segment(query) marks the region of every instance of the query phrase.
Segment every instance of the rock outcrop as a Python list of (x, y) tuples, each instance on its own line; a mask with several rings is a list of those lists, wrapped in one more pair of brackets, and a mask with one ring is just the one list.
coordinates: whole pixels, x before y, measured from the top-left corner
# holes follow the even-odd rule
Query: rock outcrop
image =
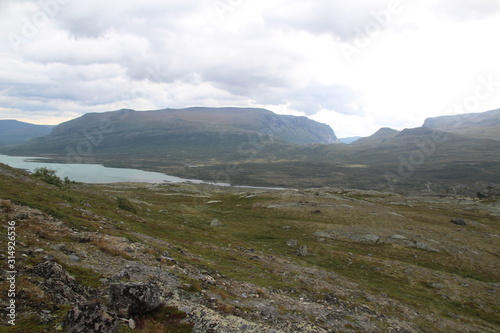
[(128, 282), (130, 283), (112, 284), (109, 291), (109, 298), (110, 308), (115, 311), (120, 317), (129, 318), (135, 315), (141, 315), (158, 309), (162, 306), (161, 291), (158, 285), (154, 283), (148, 283)]
[(66, 325), (67, 331), (70, 333), (112, 333), (116, 332), (118, 321), (118, 317), (114, 312), (110, 312), (105, 305), (98, 303), (89, 303), (91, 304), (78, 305), (74, 306), (69, 312), (67, 316)]

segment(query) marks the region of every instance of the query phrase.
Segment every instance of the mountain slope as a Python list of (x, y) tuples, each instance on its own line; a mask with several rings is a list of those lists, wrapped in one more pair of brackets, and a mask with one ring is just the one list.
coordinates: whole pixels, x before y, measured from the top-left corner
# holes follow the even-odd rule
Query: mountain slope
[(358, 145), (377, 144), (381, 143), (385, 141), (398, 135), (399, 131), (390, 128), (384, 127), (385, 128), (381, 128), (376, 132), (368, 137), (361, 138), (355, 141), (354, 144)]
[(36, 125), (15, 120), (0, 120), (0, 145), (12, 144), (16, 144), (25, 142), (33, 138), (48, 135), (52, 130), (56, 126), (46, 125)]
[(359, 136), (355, 136), (353, 137), (338, 138), (340, 139), (338, 140), (345, 144), (350, 144), (356, 141), (362, 137)]
[(448, 116), (443, 116), (431, 118), (427, 118), (424, 123), (422, 127), (438, 129), (444, 130), (445, 129), (463, 128), (476, 127), (500, 127), (500, 109), (479, 113), (473, 113), (456, 115)]
[(471, 137), (500, 140), (500, 109), (488, 111), (489, 112), (464, 114), (451, 116), (444, 116), (426, 119), (422, 127), (426, 128), (437, 129), (448, 132), (457, 133)]
[(185, 109), (167, 109), (155, 111), (145, 111), (123, 110), (111, 112), (87, 114), (79, 118), (60, 125), (55, 129), (53, 135), (58, 136), (71, 135), (75, 131), (91, 130), (99, 123), (113, 127), (109, 132), (126, 132), (147, 136), (155, 136), (167, 134), (194, 133), (204, 133), (213, 132), (218, 134), (231, 133), (269, 135), (289, 143), (300, 144), (321, 143), (325, 144), (337, 142), (335, 134), (331, 128), (327, 125), (315, 122), (305, 117), (286, 116), (278, 115), (264, 109), (238, 108), (207, 108), (197, 107)]
[(332, 143), (338, 141), (333, 131), (329, 126), (315, 122), (305, 117), (282, 116), (263, 109), (221, 108), (191, 108), (182, 110), (172, 109), (139, 112), (132, 110), (123, 110), (101, 113), (91, 113), (57, 126), (49, 136), (30, 141), (24, 145), (3, 150), (10, 154), (30, 154), (77, 155), (81, 157), (112, 154), (147, 156), (157, 157), (171, 155), (180, 158), (191, 158), (244, 159), (248, 150), (261, 150), (269, 145), (278, 145), (322, 143)]

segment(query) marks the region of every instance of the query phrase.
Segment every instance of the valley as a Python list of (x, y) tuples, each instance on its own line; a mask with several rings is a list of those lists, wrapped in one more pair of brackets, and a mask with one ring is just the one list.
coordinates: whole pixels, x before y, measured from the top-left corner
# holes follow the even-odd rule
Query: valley
[(438, 194), (457, 193), (473, 196), (500, 188), (498, 169), (500, 162), (500, 146), (496, 137), (498, 110), (470, 116), (456, 116), (444, 122), (440, 120), (426, 120), (423, 127), (400, 131), (384, 128), (370, 137), (362, 138), (349, 145), (339, 143), (333, 130), (327, 126), (302, 117), (280, 116), (262, 109), (222, 108), (191, 108), (182, 110), (169, 109), (144, 112), (128, 110), (89, 114), (57, 126), (50, 135), (33, 139), (23, 144), (0, 146), (0, 153), (7, 155), (46, 157), (48, 161), (63, 163), (97, 163), (109, 167), (130, 168), (163, 173), (183, 178), (250, 186), (307, 188), (328, 186), (403, 193), (433, 192)]

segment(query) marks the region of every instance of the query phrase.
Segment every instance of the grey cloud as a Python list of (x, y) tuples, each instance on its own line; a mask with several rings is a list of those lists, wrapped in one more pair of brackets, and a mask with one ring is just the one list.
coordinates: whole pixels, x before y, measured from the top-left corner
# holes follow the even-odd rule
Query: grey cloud
[(374, 20), (373, 13), (387, 8), (387, 2), (378, 0), (372, 1), (365, 0), (347, 3), (340, 1), (323, 0), (317, 1), (308, 1), (294, 0), (289, 2), (281, 8), (274, 8), (264, 14), (267, 24), (277, 27), (289, 28), (307, 31), (314, 34), (331, 34), (343, 40), (351, 40), (358, 34), (358, 30), (364, 28), (367, 23)]
[(354, 110), (348, 105), (356, 101), (357, 93), (347, 87), (339, 85), (326, 85), (314, 84), (301, 89), (297, 89), (286, 95), (284, 99), (289, 101), (291, 108), (303, 112), (307, 115), (313, 115), (317, 113), (322, 109), (334, 110), (337, 112), (348, 115), (354, 115), (359, 114), (359, 110)]
[(202, 6), (199, 1), (192, 0), (174, 1), (145, 0), (141, 1), (128, 0), (105, 2), (97, 0), (88, 0), (86, 1), (74, 1), (60, 10), (60, 14), (56, 18), (60, 27), (68, 32), (73, 36), (77, 38), (83, 38), (88, 37), (97, 38), (102, 36), (109, 31), (116, 31), (125, 32), (134, 30), (138, 33), (146, 33), (151, 27), (160, 24), (164, 27), (173, 27), (180, 20), (198, 11)]

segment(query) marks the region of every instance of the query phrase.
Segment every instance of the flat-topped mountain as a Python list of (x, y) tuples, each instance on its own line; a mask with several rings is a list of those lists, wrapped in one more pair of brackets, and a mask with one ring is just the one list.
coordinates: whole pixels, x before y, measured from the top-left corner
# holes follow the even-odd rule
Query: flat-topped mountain
[(500, 127), (500, 108), (495, 110), (479, 113), (473, 113), (456, 115), (435, 117), (426, 119), (422, 127), (438, 129), (444, 130), (445, 129), (453, 129), (473, 127)]
[(145, 111), (123, 110), (101, 113), (91, 113), (57, 126), (51, 136), (71, 136), (78, 132), (94, 129), (96, 124), (110, 123), (109, 134), (122, 135), (139, 139), (147, 137), (155, 137), (173, 134), (182, 135), (200, 133), (210, 133), (221, 136), (227, 134), (267, 135), (277, 140), (300, 145), (305, 144), (319, 143), (326, 144), (339, 142), (333, 130), (327, 125), (302, 117), (279, 115), (265, 109), (249, 108), (214, 108), (194, 107), (185, 109), (168, 109), (152, 111)]
[(422, 127), (426, 128), (437, 129), (448, 132), (452, 132), (471, 137), (489, 139), (500, 140), (500, 109), (490, 111), (481, 113), (474, 113), (448, 116), (444, 116), (426, 119)]
[(219, 161), (237, 160), (241, 161), (254, 157), (256, 152), (261, 152), (270, 147), (279, 152), (289, 146), (316, 144), (327, 144), (339, 142), (333, 130), (327, 125), (316, 122), (305, 117), (278, 115), (265, 109), (243, 108), (211, 108), (196, 107), (184, 109), (168, 109), (152, 111), (137, 111), (126, 109), (101, 113), (90, 113), (78, 118), (58, 125), (50, 135), (32, 140), (22, 145), (1, 148), (3, 153), (30, 156), (53, 156), (64, 157), (68, 162), (99, 161), (109, 158), (115, 163), (132, 157), (138, 160), (156, 160), (161, 159), (189, 164), (205, 163), (210, 160)]

